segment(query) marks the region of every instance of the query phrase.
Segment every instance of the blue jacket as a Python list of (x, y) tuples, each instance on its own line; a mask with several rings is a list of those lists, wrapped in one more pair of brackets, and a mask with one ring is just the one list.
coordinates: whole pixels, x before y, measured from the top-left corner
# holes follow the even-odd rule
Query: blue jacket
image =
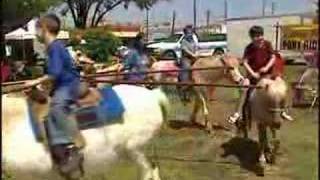
[(72, 58), (62, 42), (58, 40), (54, 40), (48, 47), (48, 62), (47, 71), (48, 75), (54, 78), (55, 82), (55, 89), (57, 89), (61, 87), (70, 86), (74, 83), (76, 82), (80, 82), (80, 75), (75, 66), (73, 62)]

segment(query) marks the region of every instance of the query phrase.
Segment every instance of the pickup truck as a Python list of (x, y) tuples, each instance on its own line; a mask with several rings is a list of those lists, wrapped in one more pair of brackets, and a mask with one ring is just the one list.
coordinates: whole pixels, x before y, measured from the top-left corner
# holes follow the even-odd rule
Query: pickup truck
[[(166, 38), (158, 39), (148, 44), (147, 47), (148, 48), (150, 53), (161, 58), (168, 59), (173, 59), (180, 58), (181, 56), (181, 42), (184, 37), (183, 33), (178, 33)], [(200, 36), (198, 45), (197, 49), (197, 53), (201, 56), (211, 56), (215, 53), (225, 53), (227, 48), (227, 41), (226, 34), (214, 34), (207, 36), (207, 38), (201, 38), (201, 36)]]

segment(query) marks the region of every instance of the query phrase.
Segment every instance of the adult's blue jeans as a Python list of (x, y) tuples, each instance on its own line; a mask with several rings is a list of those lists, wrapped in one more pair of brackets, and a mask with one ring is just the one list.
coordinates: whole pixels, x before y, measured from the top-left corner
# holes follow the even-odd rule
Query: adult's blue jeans
[(77, 81), (70, 85), (57, 88), (55, 90), (51, 101), (49, 114), (48, 116), (47, 125), (50, 145), (66, 144), (73, 143), (74, 138), (79, 131), (78, 126), (76, 120), (70, 117), (70, 113), (72, 112), (71, 105), (74, 104), (78, 96), (79, 82)]
[(191, 64), (189, 59), (184, 57), (179, 61), (178, 65), (182, 71), (181, 70), (178, 76), (179, 83), (180, 82), (187, 82), (191, 80), (191, 71), (188, 71), (186, 70), (191, 69)]

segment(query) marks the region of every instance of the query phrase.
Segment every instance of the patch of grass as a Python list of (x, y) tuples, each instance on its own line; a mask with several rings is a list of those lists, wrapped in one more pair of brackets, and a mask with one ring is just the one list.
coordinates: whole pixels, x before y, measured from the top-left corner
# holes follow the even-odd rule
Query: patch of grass
[(318, 176), (318, 155), (317, 157), (318, 149), (318, 133), (319, 131), (317, 121), (315, 114), (304, 110), (295, 109), (294, 113), (296, 120), (295, 122), (285, 125), (281, 133), (281, 137), (283, 144), (281, 145), (287, 149), (288, 162), (288, 166), (287, 168), (289, 175), (292, 179), (299, 180), (305, 179), (316, 180)]

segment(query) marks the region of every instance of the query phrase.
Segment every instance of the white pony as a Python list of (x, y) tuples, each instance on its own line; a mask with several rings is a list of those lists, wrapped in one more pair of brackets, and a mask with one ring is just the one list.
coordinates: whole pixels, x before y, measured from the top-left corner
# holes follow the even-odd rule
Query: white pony
[[(160, 129), (165, 117), (165, 108), (168, 105), (166, 97), (160, 89), (150, 90), (142, 87), (126, 85), (118, 85), (111, 87), (121, 100), (125, 110), (122, 123), (109, 125), (100, 128), (85, 130), (82, 133), (86, 140), (87, 145), (84, 150), (84, 167), (87, 172), (91, 166), (97, 167), (114, 159), (119, 151), (124, 149), (127, 154), (139, 164), (142, 170), (142, 180), (160, 180), (158, 169), (153, 167), (147, 159), (141, 149)], [(49, 177), (36, 177), (30, 172), (34, 172), (47, 175), (51, 170), (52, 163), (49, 154), (44, 145), (36, 142), (33, 133), (28, 117), (27, 104), (26, 97), (13, 97), (9, 95), (2, 95), (2, 135), (3, 165), (14, 172), (25, 172), (22, 177), (16, 179), (27, 179), (26, 175), (29, 175), (31, 179), (49, 179)], [(48, 103), (43, 105), (38, 104), (39, 109), (48, 109)], [(44, 111), (38, 112), (37, 115), (44, 115), (48, 112)]]

